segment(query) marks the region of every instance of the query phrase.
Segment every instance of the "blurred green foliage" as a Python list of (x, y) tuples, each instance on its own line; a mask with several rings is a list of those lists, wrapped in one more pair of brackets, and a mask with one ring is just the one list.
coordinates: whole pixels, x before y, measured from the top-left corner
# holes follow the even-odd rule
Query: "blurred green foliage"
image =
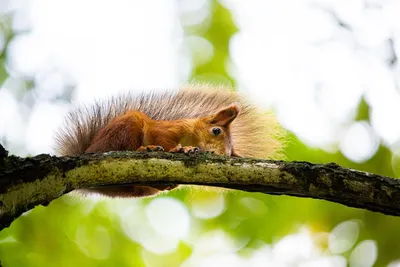
[[(196, 66), (193, 71), (192, 76), (192, 81), (199, 81), (217, 83), (223, 83), (229, 81), (230, 85), (234, 85), (234, 81), (227, 72), (226, 65), (229, 61), (229, 41), (232, 35), (238, 31), (232, 20), (231, 12), (216, 2), (215, 2), (211, 9), (211, 18), (210, 25), (206, 31), (202, 32), (195, 32), (193, 33), (207, 39), (213, 46), (214, 50), (214, 56), (210, 61), (204, 64)], [(187, 29), (187, 33), (192, 33), (193, 29)]]
[[(0, 30), (3, 34), (5, 38), (6, 47), (8, 43), (12, 38), (14, 35), (10, 28), (11, 18), (10, 16), (1, 16), (0, 14)], [(5, 50), (1, 51), (0, 52), (0, 84), (2, 84), (6, 79), (8, 75), (5, 68), (5, 59), (6, 55)]]
[[(154, 254), (127, 236), (121, 228), (121, 216), (114, 212), (115, 205), (146, 207), (153, 199), (113, 200), (83, 200), (69, 196), (64, 196), (45, 207), (39, 206), (19, 218), (7, 229), (0, 232), (0, 259), (4, 266), (133, 266), (180, 266), (193, 252), (191, 243), (184, 241), (180, 242), (175, 252), (164, 254)], [(361, 222), (359, 241), (370, 239), (376, 240), (379, 252), (376, 266), (382, 266), (400, 257), (400, 232), (398, 228), (400, 224), (400, 218), (393, 217), (319, 200), (281, 196), (273, 196), (247, 192), (232, 191), (224, 193), (225, 209), (219, 216), (209, 219), (202, 219), (191, 217), (192, 225), (196, 225), (196, 231), (202, 232), (223, 229), (236, 240), (248, 240), (242, 250), (259, 247), (260, 242), (272, 243), (288, 234), (298, 231), (300, 226), (305, 225), (315, 232), (330, 232), (337, 223), (358, 218)], [(229, 76), (226, 67), (229, 57), (228, 41), (237, 30), (232, 20), (230, 12), (217, 2), (213, 2), (211, 23), (209, 29), (197, 33), (192, 29), (188, 29), (189, 34), (197, 34), (207, 39), (214, 47), (214, 57), (208, 62), (195, 68), (192, 75), (192, 80), (201, 80), (205, 77), (206, 81), (219, 82), (224, 79), (234, 82), (233, 78)], [(359, 164), (349, 161), (339, 152), (332, 154), (319, 149), (308, 148), (292, 134), (289, 134), (288, 146), (286, 150), (287, 160), (298, 160), (319, 163), (335, 162), (346, 167), (394, 177), (394, 173), (391, 164), (392, 154), (388, 148), (381, 146), (376, 155), (365, 163)], [(182, 189), (173, 191), (159, 197), (171, 197), (185, 204), (191, 213), (191, 200), (193, 196), (202, 193), (201, 189)], [(369, 120), (369, 108), (365, 101), (360, 101), (359, 110), (355, 120)], [(0, 58), (0, 84), (6, 77), (4, 62), (6, 53), (1, 53)], [(131, 221), (138, 221), (138, 225), (146, 222), (138, 215), (130, 217)], [(207, 192), (212, 196), (222, 192)], [(251, 207), (244, 205), (245, 201), (250, 201)], [(345, 253), (346, 258), (350, 253)]]

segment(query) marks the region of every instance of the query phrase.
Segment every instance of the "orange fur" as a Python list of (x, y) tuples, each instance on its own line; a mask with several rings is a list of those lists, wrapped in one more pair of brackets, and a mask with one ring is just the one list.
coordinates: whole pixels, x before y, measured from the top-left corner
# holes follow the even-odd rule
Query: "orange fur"
[[(237, 116), (239, 112), (239, 108), (235, 105), (231, 105), (210, 116), (194, 119), (184, 119), (168, 121), (164, 120), (153, 120), (144, 113), (137, 111), (128, 111), (124, 114), (115, 118), (102, 128), (98, 132), (94, 137), (92, 142), (85, 152), (96, 152), (119, 151), (129, 150), (136, 151), (157, 151), (162, 150), (179, 153), (181, 152), (186, 153), (197, 151), (197, 149), (205, 151), (213, 151), (218, 154), (231, 155), (233, 149), (230, 132), (230, 124)], [(125, 197), (134, 196), (144, 196), (156, 194), (159, 191), (172, 189), (177, 186), (121, 186), (123, 187), (101, 188), (90, 189), (93, 191), (104, 195)], [(217, 128), (218, 135), (213, 132)]]
[[(199, 147), (203, 151), (213, 151), (219, 154), (231, 155), (232, 147), (230, 133), (230, 124), (236, 117), (239, 112), (237, 105), (232, 105), (219, 111), (216, 114), (202, 118), (194, 119), (183, 119), (170, 121), (154, 120), (150, 119), (146, 114), (138, 111), (129, 111), (113, 120), (99, 131), (95, 136), (91, 144), (84, 152), (103, 152), (112, 151), (137, 150), (142, 147), (144, 148), (149, 147), (156, 150), (156, 146), (160, 146), (167, 151), (171, 151), (183, 142), (185, 146)], [(219, 133), (216, 137), (211, 130), (218, 129)]]

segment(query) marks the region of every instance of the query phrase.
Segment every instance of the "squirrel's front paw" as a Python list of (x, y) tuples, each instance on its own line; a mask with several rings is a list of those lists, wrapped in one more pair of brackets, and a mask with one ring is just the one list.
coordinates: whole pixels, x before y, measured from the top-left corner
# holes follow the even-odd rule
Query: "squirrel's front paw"
[(160, 151), (164, 151), (164, 148), (161, 146), (150, 145), (148, 146), (143, 146), (139, 147), (136, 151), (141, 152), (145, 152)]
[(201, 151), (201, 149), (199, 147), (187, 146), (182, 147), (182, 146), (183, 145), (179, 144), (174, 148), (173, 148), (168, 152), (183, 153), (187, 154), (190, 153), (196, 153)]

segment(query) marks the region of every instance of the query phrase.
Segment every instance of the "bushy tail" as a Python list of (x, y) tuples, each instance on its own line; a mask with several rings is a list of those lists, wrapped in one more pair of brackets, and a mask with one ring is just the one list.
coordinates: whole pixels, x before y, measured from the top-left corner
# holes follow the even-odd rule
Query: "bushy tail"
[(151, 118), (157, 120), (170, 120), (201, 117), (213, 114), (222, 107), (235, 103), (239, 104), (241, 111), (230, 127), (235, 151), (240, 155), (246, 157), (265, 158), (276, 159), (281, 157), (282, 143), (284, 132), (273, 114), (260, 111), (254, 106), (247, 102), (244, 97), (233, 91), (223, 88), (217, 88), (204, 85), (197, 85), (177, 91), (143, 93), (139, 95), (125, 94), (102, 101), (96, 101), (93, 105), (78, 107), (69, 113), (63, 126), (56, 134), (56, 150), (59, 155), (75, 155), (84, 153), (91, 143), (96, 133), (114, 118), (123, 114), (128, 110), (137, 110), (146, 114)]

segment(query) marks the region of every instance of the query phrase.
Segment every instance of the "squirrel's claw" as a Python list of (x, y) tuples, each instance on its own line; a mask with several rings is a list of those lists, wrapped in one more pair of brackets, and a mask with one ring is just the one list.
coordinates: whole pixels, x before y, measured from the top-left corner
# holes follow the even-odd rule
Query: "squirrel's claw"
[(183, 153), (196, 153), (200, 152), (200, 148), (198, 147), (186, 146), (184, 147), (183, 148)]
[(136, 151), (141, 152), (145, 152), (160, 151), (164, 151), (164, 148), (161, 146), (150, 145), (148, 146), (143, 146), (139, 147)]
[(170, 150), (169, 151), (169, 152), (178, 153), (186, 153), (184, 154), (195, 153), (200, 152), (202, 150), (198, 147), (188, 146), (181, 147), (183, 146), (180, 144), (178, 144), (178, 145)]

